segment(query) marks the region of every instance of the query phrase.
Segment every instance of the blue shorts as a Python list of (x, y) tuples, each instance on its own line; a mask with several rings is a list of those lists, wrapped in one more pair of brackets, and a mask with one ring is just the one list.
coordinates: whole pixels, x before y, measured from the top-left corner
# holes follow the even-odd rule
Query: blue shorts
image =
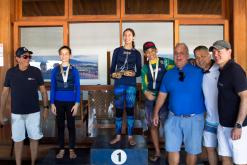
[[(145, 108), (146, 118), (148, 126), (152, 126), (153, 124), (152, 119), (153, 121), (153, 112), (156, 101), (157, 100), (151, 101), (146, 99), (145, 102)], [(159, 112), (159, 116), (161, 124), (162, 125), (163, 125), (167, 117), (168, 113), (167, 105), (165, 103), (161, 108)]]
[(195, 114), (194, 116), (188, 117), (184, 117), (176, 116), (172, 113), (170, 112), (164, 126), (165, 136), (165, 147), (168, 152), (179, 152), (183, 141), (185, 147), (185, 151), (190, 154), (194, 154), (194, 155), (198, 154), (202, 152), (202, 139), (204, 124), (204, 115), (202, 114)]

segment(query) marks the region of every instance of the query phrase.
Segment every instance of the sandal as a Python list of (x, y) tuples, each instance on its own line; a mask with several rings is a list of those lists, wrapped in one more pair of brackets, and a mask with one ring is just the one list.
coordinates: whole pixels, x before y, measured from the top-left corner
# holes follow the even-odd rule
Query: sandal
[(137, 144), (136, 143), (133, 137), (129, 137), (128, 139), (129, 145), (133, 146)]
[(149, 159), (151, 162), (158, 162), (160, 159), (160, 155), (152, 155), (154, 156), (150, 156)]
[(56, 156), (56, 159), (63, 159), (64, 158), (65, 150), (64, 149), (60, 149)]
[(74, 150), (75, 149), (69, 149), (69, 157), (70, 159), (74, 159), (78, 157), (77, 156)]

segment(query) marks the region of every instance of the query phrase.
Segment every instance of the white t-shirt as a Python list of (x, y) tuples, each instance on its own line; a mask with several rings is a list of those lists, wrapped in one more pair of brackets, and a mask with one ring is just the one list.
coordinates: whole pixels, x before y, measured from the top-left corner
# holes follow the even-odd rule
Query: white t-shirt
[(202, 86), (205, 99), (205, 104), (207, 112), (206, 117), (206, 122), (207, 122), (214, 125), (218, 125), (219, 121), (218, 112), (218, 91), (217, 84), (219, 76), (219, 66), (216, 64), (215, 64), (209, 69), (209, 73), (205, 73), (203, 77), (203, 81)]

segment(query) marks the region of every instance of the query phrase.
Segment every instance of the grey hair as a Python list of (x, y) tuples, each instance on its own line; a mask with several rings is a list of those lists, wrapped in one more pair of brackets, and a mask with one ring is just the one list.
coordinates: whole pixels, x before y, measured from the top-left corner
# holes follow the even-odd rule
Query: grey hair
[(175, 45), (175, 49), (178, 47), (183, 46), (185, 48), (187, 56), (188, 54), (189, 56), (189, 51), (188, 46), (184, 43), (178, 43)]

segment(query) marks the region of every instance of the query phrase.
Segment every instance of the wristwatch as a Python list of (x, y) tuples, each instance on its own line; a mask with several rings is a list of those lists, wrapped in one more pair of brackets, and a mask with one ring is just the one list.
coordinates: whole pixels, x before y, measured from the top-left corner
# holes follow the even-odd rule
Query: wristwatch
[(240, 123), (235, 123), (235, 127), (234, 125), (235, 128), (240, 128), (241, 130), (242, 126)]
[(45, 109), (49, 109), (49, 106), (47, 105), (42, 107)]

